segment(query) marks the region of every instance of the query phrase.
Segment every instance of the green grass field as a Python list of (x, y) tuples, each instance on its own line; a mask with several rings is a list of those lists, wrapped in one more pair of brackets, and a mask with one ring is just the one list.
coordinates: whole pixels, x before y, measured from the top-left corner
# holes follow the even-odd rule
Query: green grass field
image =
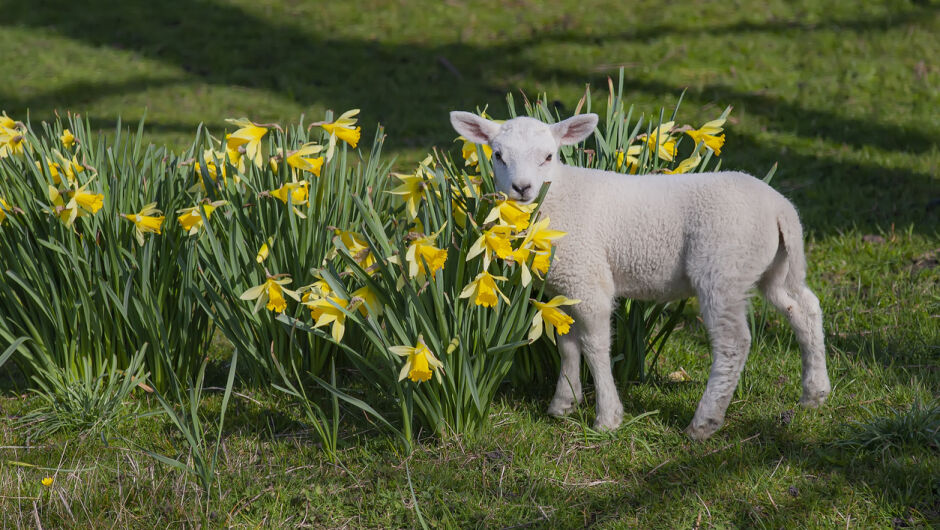
[[(339, 465), (325, 461), (301, 415), (284, 396), (267, 389), (239, 387), (229, 409), (219, 487), (204, 493), (190, 477), (154, 461), (143, 448), (178, 456), (186, 445), (163, 418), (133, 418), (107, 439), (60, 433), (49, 439), (28, 439), (15, 420), (30, 410), (29, 384), (7, 368), (0, 370), (0, 515), (3, 527), (155, 527), (202, 526), (335, 527), (706, 527), (926, 527), (940, 525), (940, 231), (940, 3), (933, 1), (526, 1), (400, 1), (322, 2), (215, 0), (116, 3), (94, 0), (87, 2), (0, 2), (0, 110), (34, 123), (70, 111), (90, 115), (103, 130), (145, 116), (151, 140), (183, 149), (201, 122), (220, 132), (225, 118), (246, 116), (259, 122), (319, 119), (324, 111), (360, 107), (365, 139), (382, 123), (401, 167), (408, 167), (433, 145), (452, 146), (447, 111), (488, 106), (491, 116), (505, 118), (505, 93), (547, 94), (563, 115), (571, 113), (588, 82), (597, 102), (605, 100), (607, 79), (624, 66), (628, 100), (648, 115), (673, 106), (685, 90), (680, 117), (696, 126), (734, 105), (722, 166), (762, 175), (777, 161), (774, 185), (796, 203), (806, 227), (810, 282), (823, 304), (833, 396), (819, 411), (798, 409), (800, 353), (787, 323), (755, 299), (757, 329), (753, 350), (724, 427), (708, 442), (692, 443), (682, 434), (704, 389), (710, 362), (706, 334), (691, 303), (657, 368), (661, 375), (683, 368), (693, 381), (623, 386), (625, 426), (609, 436), (591, 432), (593, 397), (567, 422), (544, 415), (555, 383), (505, 389), (488, 426), (479, 436), (424, 440), (413, 454), (400, 454), (382, 432), (353, 409), (346, 410)], [(217, 392), (207, 402), (207, 418), (218, 412)], [(210, 384), (224, 386), (223, 373)]]

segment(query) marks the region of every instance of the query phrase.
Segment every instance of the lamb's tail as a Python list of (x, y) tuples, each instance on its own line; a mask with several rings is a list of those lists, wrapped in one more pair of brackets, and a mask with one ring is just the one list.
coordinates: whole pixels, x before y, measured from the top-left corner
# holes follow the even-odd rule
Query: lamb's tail
[(784, 263), (778, 264), (786, 267), (785, 286), (792, 292), (799, 292), (805, 283), (806, 273), (806, 261), (803, 242), (803, 231), (799, 218), (795, 209), (791, 204), (787, 203), (777, 216), (777, 224), (780, 240), (780, 247), (778, 251), (777, 259), (784, 259)]

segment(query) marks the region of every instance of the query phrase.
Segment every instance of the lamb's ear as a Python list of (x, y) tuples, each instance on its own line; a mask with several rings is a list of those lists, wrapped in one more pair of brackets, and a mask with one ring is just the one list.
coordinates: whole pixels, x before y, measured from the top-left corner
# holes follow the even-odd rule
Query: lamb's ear
[(450, 116), (451, 124), (457, 132), (472, 142), (480, 144), (489, 144), (491, 139), (498, 133), (501, 125), (471, 113), (462, 111), (451, 111)]
[(577, 115), (560, 122), (554, 124), (550, 126), (553, 135), (560, 145), (571, 145), (576, 144), (584, 140), (592, 134), (598, 122), (598, 115), (591, 113), (589, 114)]

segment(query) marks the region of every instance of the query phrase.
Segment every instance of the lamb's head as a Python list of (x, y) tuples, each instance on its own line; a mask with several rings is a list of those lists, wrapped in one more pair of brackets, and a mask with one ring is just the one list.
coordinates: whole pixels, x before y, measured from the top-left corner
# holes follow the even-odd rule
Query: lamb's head
[(560, 146), (579, 143), (589, 136), (595, 129), (598, 119), (596, 114), (578, 115), (550, 125), (533, 118), (519, 117), (500, 124), (468, 112), (454, 111), (449, 116), (455, 130), (470, 141), (489, 145), (493, 151), (493, 163), (496, 189), (511, 198), (525, 204), (534, 200), (544, 182), (551, 181), (562, 166), (558, 158), (558, 150)]

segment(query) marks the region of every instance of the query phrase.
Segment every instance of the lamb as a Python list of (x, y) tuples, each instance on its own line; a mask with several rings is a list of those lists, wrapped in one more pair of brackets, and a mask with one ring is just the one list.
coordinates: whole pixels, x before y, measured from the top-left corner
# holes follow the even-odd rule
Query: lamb
[(661, 301), (697, 296), (714, 355), (706, 388), (686, 433), (697, 441), (710, 437), (721, 425), (751, 346), (746, 314), (748, 293), (755, 285), (769, 302), (787, 317), (796, 334), (802, 353), (802, 395), (799, 403), (807, 408), (821, 405), (831, 390), (826, 368), (822, 315), (818, 299), (805, 283), (806, 267), (800, 221), (793, 204), (764, 182), (741, 172), (660, 175), (628, 175), (564, 165), (558, 158), (558, 147), (580, 143), (594, 131), (598, 119), (595, 114), (578, 115), (551, 125), (524, 116), (498, 124), (468, 112), (453, 111), (450, 116), (454, 129), (469, 140), (492, 147), (496, 189), (524, 205), (534, 201), (544, 181), (551, 184), (539, 211), (550, 218), (552, 226), (569, 234), (557, 242), (554, 260), (545, 281), (547, 292), (582, 301), (571, 308), (575, 322), (570, 332), (557, 338), (562, 361), (555, 394), (548, 408), (549, 415), (562, 416), (572, 411), (583, 398), (580, 376), (580, 356), (583, 352), (595, 382), (597, 399), (595, 429), (613, 430), (621, 425), (623, 410), (610, 367), (611, 315), (617, 297)]

